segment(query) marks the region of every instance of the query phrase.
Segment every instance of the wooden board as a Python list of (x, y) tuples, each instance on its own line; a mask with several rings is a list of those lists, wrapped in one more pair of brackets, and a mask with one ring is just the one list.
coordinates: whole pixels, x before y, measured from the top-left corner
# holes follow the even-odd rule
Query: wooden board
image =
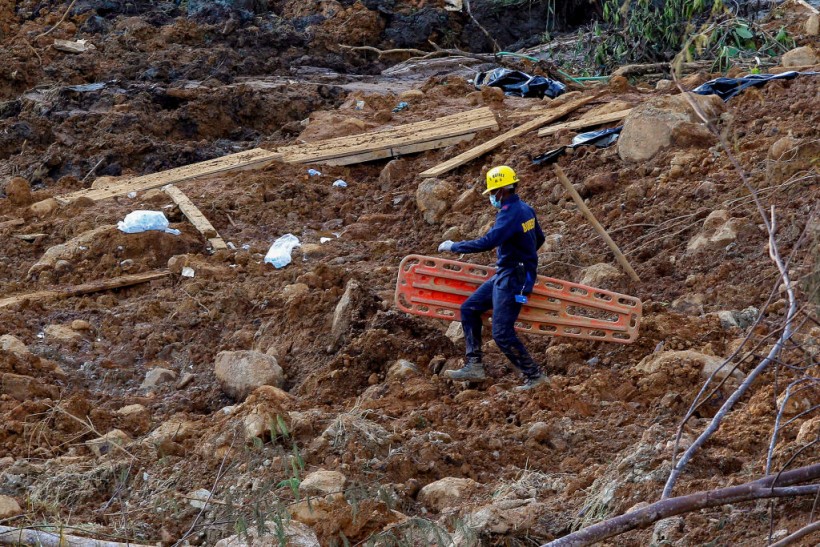
[(592, 96), (573, 101), (557, 108), (550, 113), (525, 123), (490, 140), (421, 173), (422, 178), (437, 177), (481, 156), (496, 148), (508, 140), (524, 134), (560, 118), (592, 101), (596, 97)]
[(580, 129), (622, 120), (633, 110), (627, 109), (619, 111), (564, 123), (551, 126), (542, 129), (538, 132), (538, 136), (547, 136), (564, 129), (571, 130)]
[(219, 234), (210, 222), (182, 191), (172, 185), (168, 185), (163, 188), (164, 192), (167, 193), (185, 216), (206, 239), (215, 237)]
[(390, 129), (302, 145), (277, 149), (282, 155), (282, 161), (289, 163), (323, 163), (335, 165), (344, 165), (389, 157), (447, 146), (481, 130), (486, 129), (499, 130), (497, 121), (490, 108), (483, 108), (430, 121), (409, 124)]
[(271, 161), (280, 159), (282, 155), (263, 149), (257, 148), (251, 150), (152, 174), (125, 180), (98, 189), (87, 189), (54, 197), (60, 204), (67, 204), (83, 196), (96, 201), (146, 190), (207, 176), (239, 170), (261, 167)]
[(27, 301), (41, 301), (87, 294), (131, 286), (170, 276), (168, 269), (150, 272), (128, 275), (110, 279), (105, 279), (77, 285), (23, 294), (0, 298), (0, 309)]

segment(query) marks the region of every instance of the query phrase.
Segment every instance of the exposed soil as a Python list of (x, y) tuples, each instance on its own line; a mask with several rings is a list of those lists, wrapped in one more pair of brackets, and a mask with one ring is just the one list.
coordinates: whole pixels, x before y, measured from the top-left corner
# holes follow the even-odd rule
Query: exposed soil
[[(338, 44), (413, 47), (451, 37), (459, 46), (482, 49), (481, 37), (463, 14), (452, 14), (434, 2), (247, 2), (244, 11), (189, 1), (190, 18), (175, 2), (115, 2), (79, 0), (57, 29), (38, 38), (62, 17), (67, 2), (0, 2), (0, 189), (18, 174), (31, 184), (32, 195), (0, 194), (0, 297), (163, 268), (177, 255), (196, 272), (113, 291), (0, 308), (0, 333), (16, 336), (29, 350), (0, 349), (0, 494), (14, 496), (26, 511), (4, 525), (51, 523), (78, 527), (77, 535), (208, 545), (298, 503), (288, 480), (322, 468), (346, 475), (345, 503), (330, 502), (329, 516), (311, 525), (323, 546), (413, 535), (410, 544), (439, 544), (428, 521), (456, 534), (471, 513), (492, 502), (534, 499), (536, 515), (524, 530), (481, 531), (480, 544), (538, 544), (659, 497), (670, 468), (675, 431), (703, 383), (701, 364), (684, 358), (650, 372), (638, 364), (659, 352), (688, 350), (725, 359), (748, 333), (761, 346), (738, 366), (747, 374), (777, 338), (786, 307), (759, 214), (731, 163), (715, 141), (687, 143), (639, 164), (622, 162), (616, 148), (580, 148), (558, 162), (640, 274), (640, 284), (610, 278), (605, 287), (641, 297), (644, 313), (640, 338), (630, 346), (529, 335), (525, 341), (552, 383), (525, 395), (509, 390), (521, 380), (492, 342), (485, 343), (490, 381), (479, 385), (454, 384), (438, 374), (460, 365), (463, 346), (444, 335), (449, 324), (399, 313), (392, 304), (398, 264), (407, 254), (434, 254), (440, 240), (477, 237), (495, 214), (476, 190), (490, 165), (510, 164), (522, 178), (521, 197), (533, 206), (550, 241), (541, 251), (539, 273), (578, 282), (589, 266), (615, 260), (556, 180), (552, 169), (531, 164), (531, 158), (570, 141), (574, 133), (518, 138), (445, 176), (465, 201), (436, 224), (426, 223), (416, 205), (417, 174), (495, 135), (481, 132), (472, 142), (391, 161), (341, 167), (315, 166), (323, 175), (308, 177), (306, 166), (281, 164), (178, 184), (234, 248), (216, 253), (159, 189), (102, 201), (81, 200), (38, 216), (29, 204), (89, 186), (100, 177), (137, 176), (260, 146), (268, 148), (429, 119), (489, 104), (505, 131), (522, 122), (508, 115), (541, 103), (477, 93), (461, 74), (391, 78), (377, 74), (389, 62), (343, 52)], [(818, 80), (809, 75), (751, 90), (731, 100), (718, 124), (768, 210), (775, 207), (778, 244), (803, 302), (817, 304), (818, 229)], [(820, 333), (810, 304), (780, 366), (765, 373), (687, 468), (674, 492), (681, 494), (747, 482), (763, 475), (777, 398), (802, 365), (820, 377), (816, 361)], [(757, 545), (769, 532), (769, 505), (761, 501), (688, 514), (667, 545)], [(213, 370), (217, 352), (252, 349), (275, 357), (285, 373), (283, 391), (260, 389), (242, 403), (223, 394)], [(481, 484), (440, 513), (421, 502), (419, 488), (444, 477), (467, 477)], [(692, 252), (686, 249), (712, 211), (724, 209), (739, 228), (732, 243)], [(136, 209), (163, 210), (180, 234), (123, 234), (113, 226)], [(578, 113), (618, 100), (632, 106), (665, 93), (642, 81), (600, 86), (601, 96)], [(807, 443), (797, 432), (819, 433), (814, 412), (797, 418), (781, 433), (773, 462), (779, 469)], [(313, 245), (279, 271), (262, 261), (271, 241), (288, 232)], [(772, 528), (794, 530), (806, 523), (811, 497), (775, 503)], [(243, 423), (260, 408), (285, 420), (287, 428), (245, 442)], [(698, 435), (734, 387), (730, 381), (684, 427), (684, 443)], [(759, 325), (727, 326), (717, 313), (751, 308), (763, 311)], [(338, 341), (331, 335), (335, 309), (348, 288), (350, 324)], [(509, 26), (520, 7), (497, 16), (505, 46), (534, 30)], [(87, 443), (117, 428), (130, 438), (121, 449), (109, 444), (99, 457)], [(73, 56), (50, 47), (54, 39), (88, 39), (97, 49)], [(158, 367), (194, 378), (141, 388), (147, 372)], [(611, 545), (661, 544), (650, 529), (617, 537)], [(399, 358), (413, 362), (418, 371), (402, 379), (387, 373)], [(202, 488), (214, 493), (208, 511), (191, 505), (191, 493)], [(793, 466), (819, 461), (818, 445), (798, 453)], [(771, 155), (785, 136), (794, 140), (797, 154)], [(419, 88), (405, 111), (391, 112), (408, 88)], [(806, 409), (820, 404), (820, 391), (806, 390)], [(486, 22), (491, 2), (475, 2), (474, 11)], [(798, 36), (803, 11), (786, 21)], [(490, 265), (495, 258), (488, 252), (468, 259)], [(687, 85), (717, 75), (698, 74)], [(817, 48), (817, 36), (800, 40)]]

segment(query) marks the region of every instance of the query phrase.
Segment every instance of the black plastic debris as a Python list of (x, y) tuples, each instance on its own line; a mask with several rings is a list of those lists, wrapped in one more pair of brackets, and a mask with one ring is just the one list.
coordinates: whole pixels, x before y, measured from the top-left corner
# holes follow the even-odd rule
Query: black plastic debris
[(605, 129), (578, 134), (574, 137), (571, 145), (563, 146), (540, 155), (532, 159), (532, 163), (536, 165), (549, 165), (556, 162), (569, 148), (576, 148), (582, 146), (593, 145), (599, 148), (606, 148), (616, 142), (623, 128), (623, 126), (613, 128)]
[(749, 87), (760, 87), (772, 80), (790, 80), (795, 78), (799, 75), (818, 75), (818, 72), (804, 72), (790, 71), (779, 74), (752, 74), (737, 78), (720, 77), (709, 81), (692, 90), (692, 92), (703, 95), (708, 95), (715, 94), (725, 101), (735, 96)]
[(554, 98), (564, 93), (566, 89), (565, 85), (557, 81), (540, 76), (532, 76), (523, 72), (499, 67), (489, 71), (479, 73), (476, 77), (474, 83), (477, 88), (488, 86), (501, 88), (507, 96), (538, 98), (546, 97)]

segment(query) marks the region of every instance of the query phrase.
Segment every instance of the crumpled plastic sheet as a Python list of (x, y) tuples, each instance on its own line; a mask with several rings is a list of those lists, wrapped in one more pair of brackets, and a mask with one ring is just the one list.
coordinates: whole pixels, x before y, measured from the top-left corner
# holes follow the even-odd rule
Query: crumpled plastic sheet
[(563, 146), (540, 155), (532, 159), (532, 163), (538, 165), (548, 165), (554, 163), (565, 153), (568, 148), (576, 148), (581, 146), (592, 145), (598, 148), (606, 148), (616, 142), (624, 126), (587, 132), (579, 134), (574, 137), (571, 145)]
[(552, 98), (558, 97), (566, 91), (566, 86), (560, 82), (540, 76), (532, 76), (523, 72), (500, 67), (489, 71), (479, 73), (474, 80), (474, 84), (478, 89), (484, 86), (499, 87), (504, 91), (505, 95), (518, 97), (539, 98), (546, 96)]
[(760, 87), (773, 80), (790, 80), (795, 78), (800, 75), (818, 75), (818, 72), (804, 72), (791, 71), (778, 74), (750, 74), (746, 76), (735, 78), (722, 77), (711, 80), (703, 84), (692, 90), (693, 93), (704, 95), (717, 94), (722, 100), (727, 101), (749, 87)]

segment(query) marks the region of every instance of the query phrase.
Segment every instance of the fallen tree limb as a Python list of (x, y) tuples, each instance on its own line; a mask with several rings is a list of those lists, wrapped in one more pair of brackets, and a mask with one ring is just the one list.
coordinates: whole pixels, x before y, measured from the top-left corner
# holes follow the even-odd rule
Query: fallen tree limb
[(762, 499), (814, 495), (820, 490), (820, 484), (815, 484), (800, 486), (795, 485), (820, 478), (820, 463), (781, 473), (780, 475), (769, 475), (757, 480), (743, 484), (722, 489), (698, 492), (694, 494), (672, 498), (667, 498), (639, 510), (606, 520), (563, 537), (546, 544), (541, 547), (580, 547), (590, 545), (635, 529), (644, 528), (660, 520), (684, 513), (728, 504)]
[(820, 521), (816, 521), (798, 530), (784, 538), (770, 545), (770, 547), (785, 547), (792, 544), (806, 536), (816, 532), (820, 532)]
[[(53, 533), (31, 528), (19, 528), (0, 526), (0, 545), (20, 545), (42, 547), (153, 547), (149, 545), (128, 542), (126, 543), (94, 539), (68, 535), (61, 533)], [(59, 525), (49, 528), (60, 529)]]

